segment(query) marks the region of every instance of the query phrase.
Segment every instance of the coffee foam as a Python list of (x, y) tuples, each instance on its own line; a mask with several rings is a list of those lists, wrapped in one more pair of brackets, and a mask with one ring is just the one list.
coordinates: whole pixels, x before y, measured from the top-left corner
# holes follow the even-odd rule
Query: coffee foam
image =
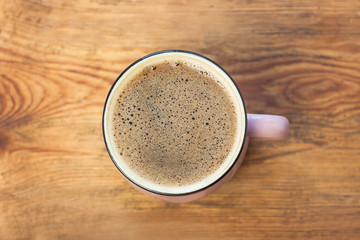
[[(244, 138), (245, 124), (243, 105), (233, 83), (224, 72), (214, 64), (195, 55), (184, 53), (162, 53), (142, 60), (127, 70), (116, 83), (108, 99), (104, 116), (105, 136), (109, 150), (116, 164), (129, 179), (139, 185), (152, 191), (171, 194), (180, 194), (195, 191), (204, 187), (219, 178), (232, 164), (239, 152)], [(165, 87), (151, 83), (144, 89), (144, 83), (140, 85), (141, 77), (163, 71), (162, 77), (167, 77), (163, 68), (168, 66), (180, 69), (182, 67), (190, 67), (197, 71), (192, 73), (198, 76), (201, 72), (204, 76), (204, 84), (207, 78), (218, 79), (217, 83), (212, 79), (213, 84), (218, 84), (221, 91), (227, 91), (233, 101), (229, 100), (237, 117), (226, 121), (229, 116), (213, 116), (220, 113), (230, 114), (220, 110), (225, 107), (220, 105), (215, 112), (209, 109), (210, 116), (199, 116), (195, 109), (217, 106), (200, 106), (206, 101), (220, 104), (226, 102), (226, 99), (203, 99), (207, 97), (215, 98), (214, 94), (206, 93), (205, 88), (201, 88), (201, 82), (191, 77), (187, 78), (189, 87), (186, 92), (195, 99), (186, 99), (186, 96), (176, 93), (176, 80), (167, 82)], [(126, 89), (139, 89), (137, 96), (133, 99), (119, 98), (122, 93), (126, 97)], [(214, 140), (215, 137), (222, 138), (223, 135), (228, 136), (231, 142), (222, 139)], [(164, 105), (178, 104), (167, 108), (170, 112), (164, 112)], [(149, 145), (157, 148), (150, 151), (146, 149)], [(144, 123), (145, 119), (151, 119), (154, 123)], [(119, 137), (115, 138), (116, 134), (127, 134), (127, 136)], [(178, 83), (185, 83), (186, 79), (178, 79)], [(150, 95), (156, 91), (155, 101)], [(179, 161), (185, 165), (179, 169)], [(204, 144), (204, 141), (212, 142), (214, 144)], [(117, 127), (111, 128), (114, 121)], [(190, 149), (179, 149), (183, 147), (190, 147)], [(200, 161), (191, 162), (191, 158)], [(148, 126), (153, 127), (143, 131)], [(164, 95), (163, 104), (161, 96)], [(145, 161), (151, 161), (152, 165)], [(158, 172), (154, 173), (157, 167)], [(226, 154), (221, 155), (221, 151)]]

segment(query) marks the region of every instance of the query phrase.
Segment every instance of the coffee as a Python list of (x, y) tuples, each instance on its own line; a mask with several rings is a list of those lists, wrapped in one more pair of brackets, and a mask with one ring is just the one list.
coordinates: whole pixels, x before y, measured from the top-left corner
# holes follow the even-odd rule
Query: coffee
[(187, 60), (170, 58), (153, 64), (144, 66), (126, 82), (125, 86), (114, 94), (114, 109), (111, 116), (113, 138), (118, 152), (123, 162), (136, 174), (147, 182), (165, 186), (187, 186), (198, 182), (217, 171), (220, 167), (224, 165), (234, 147), (236, 137), (241, 123), (237, 116), (236, 108), (223, 79), (213, 74), (207, 66)]

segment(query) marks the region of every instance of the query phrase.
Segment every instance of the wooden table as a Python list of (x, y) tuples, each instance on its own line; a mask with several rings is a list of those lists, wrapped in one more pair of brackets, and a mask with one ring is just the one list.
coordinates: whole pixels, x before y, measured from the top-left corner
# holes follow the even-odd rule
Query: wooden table
[[(219, 1), (118, 1), (110, 0), (56, 1), (34, 0), (28, 1), (0, 0), (0, 239), (279, 239), (360, 239), (360, 2), (355, 0)], [(104, 101), (111, 84), (130, 63), (149, 53), (165, 49), (186, 49), (208, 56), (224, 67), (233, 77), (244, 95), (248, 112), (280, 114), (288, 117), (291, 123), (290, 135), (287, 140), (279, 142), (251, 142), (245, 161), (233, 179), (214, 194), (200, 200), (186, 204), (172, 204), (150, 198), (136, 191), (122, 178), (107, 154), (102, 137), (101, 120)]]

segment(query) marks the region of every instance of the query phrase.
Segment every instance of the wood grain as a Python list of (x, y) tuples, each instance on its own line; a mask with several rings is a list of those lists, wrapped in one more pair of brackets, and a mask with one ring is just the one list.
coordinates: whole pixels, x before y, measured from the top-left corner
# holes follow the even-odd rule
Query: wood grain
[[(342, 1), (329, 0), (245, 1), (144, 1), (84, 0), (80, 1), (0, 0), (0, 239), (252, 239), (360, 239), (360, 2), (356, 0)], [(107, 154), (102, 138), (101, 121), (103, 105), (109, 88), (120, 72), (132, 62), (148, 53), (166, 49), (186, 49), (206, 55), (222, 65), (233, 77), (244, 95), (248, 112), (280, 114), (287, 116), (291, 123), (290, 137), (284, 142), (252, 142), (244, 163), (233, 179), (214, 194), (189, 204), (171, 204), (149, 198), (134, 190), (122, 179)]]

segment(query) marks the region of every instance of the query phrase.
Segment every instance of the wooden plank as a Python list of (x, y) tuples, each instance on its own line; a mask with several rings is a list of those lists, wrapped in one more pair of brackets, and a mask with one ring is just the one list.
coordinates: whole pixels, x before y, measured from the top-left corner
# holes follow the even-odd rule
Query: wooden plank
[[(83, 0), (74, 2), (62, 1), (0, 1), (0, 239), (150, 239), (232, 239), (360, 239), (360, 5), (359, 1), (310, 0), (270, 1), (142, 1)], [(206, 55), (220, 64), (232, 75), (244, 96), (248, 112), (286, 115), (291, 123), (289, 139), (279, 142), (252, 142), (243, 165), (232, 180), (215, 193), (203, 199), (187, 204), (171, 204), (152, 199), (132, 189), (121, 177), (108, 156), (103, 142), (101, 126), (102, 111), (106, 95), (116, 77), (132, 62), (149, 53), (166, 49), (186, 49)]]

